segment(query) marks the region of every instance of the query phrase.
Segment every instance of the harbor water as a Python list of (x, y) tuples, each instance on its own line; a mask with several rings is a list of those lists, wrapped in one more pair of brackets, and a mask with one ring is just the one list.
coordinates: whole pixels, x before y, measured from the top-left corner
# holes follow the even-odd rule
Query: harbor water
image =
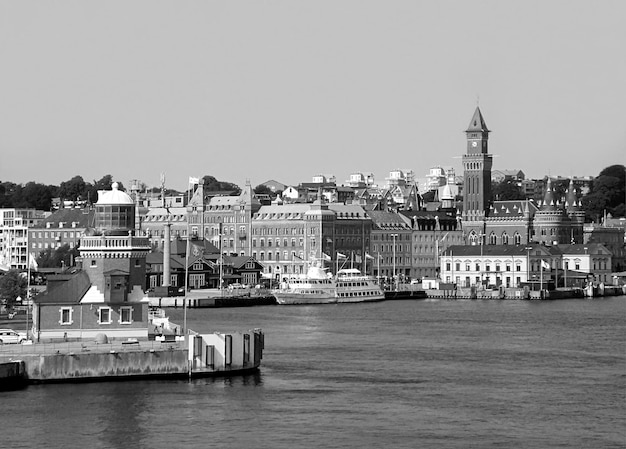
[[(463, 300), (387, 301), (375, 303), (303, 306), (273, 306), (187, 310), (188, 327), (200, 332), (244, 330), (259, 327), (265, 332), (265, 353), (259, 373), (242, 377), (173, 381), (153, 380), (67, 384), (32, 385), (22, 390), (0, 393), (0, 440), (5, 448), (293, 448), (469, 448), (626, 448), (626, 300), (623, 296), (590, 300), (532, 301)], [(183, 309), (166, 310), (172, 321), (183, 323)]]

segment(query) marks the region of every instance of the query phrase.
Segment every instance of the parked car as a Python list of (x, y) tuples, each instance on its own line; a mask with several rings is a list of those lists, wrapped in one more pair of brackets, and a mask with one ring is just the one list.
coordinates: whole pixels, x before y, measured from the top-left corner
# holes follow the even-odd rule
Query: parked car
[(26, 333), (18, 332), (12, 329), (0, 329), (0, 344), (15, 344), (22, 343), (28, 340)]

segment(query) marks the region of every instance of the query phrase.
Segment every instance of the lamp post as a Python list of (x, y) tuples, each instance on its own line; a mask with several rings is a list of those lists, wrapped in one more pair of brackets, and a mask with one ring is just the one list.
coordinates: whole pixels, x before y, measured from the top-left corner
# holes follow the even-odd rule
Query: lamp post
[(220, 297), (224, 296), (223, 295), (223, 259), (222, 236), (222, 223), (221, 221), (218, 223), (219, 227), (218, 237), (219, 239), (219, 253), (220, 251), (219, 258), (219, 279)]
[(395, 290), (397, 290), (397, 286), (396, 267), (396, 239), (399, 235), (394, 233), (395, 234), (391, 234), (392, 240), (393, 240), (392, 257), (393, 269), (392, 273), (393, 273), (394, 282)]
[(184, 311), (183, 334), (186, 340), (187, 328), (187, 304), (188, 282), (188, 272), (189, 260), (190, 242), (189, 229), (189, 225), (187, 222), (187, 236), (186, 243), (185, 266), (185, 279), (184, 288), (185, 288), (183, 300), (184, 301), (183, 305)]

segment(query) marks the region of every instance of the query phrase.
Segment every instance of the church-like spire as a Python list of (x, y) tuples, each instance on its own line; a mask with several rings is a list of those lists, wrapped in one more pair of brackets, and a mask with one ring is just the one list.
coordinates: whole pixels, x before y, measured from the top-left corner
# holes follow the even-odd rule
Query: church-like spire
[(490, 132), (485, 122), (479, 107), (477, 106), (473, 116), (466, 132), (477, 132), (486, 133)]
[(549, 211), (553, 211), (557, 209), (551, 182), (551, 178), (548, 178), (545, 191), (543, 203), (541, 207), (541, 210)]
[(579, 208), (579, 204), (577, 198), (576, 191), (575, 191), (573, 179), (570, 179), (569, 187), (566, 193), (566, 200), (565, 205), (567, 211), (578, 210)]

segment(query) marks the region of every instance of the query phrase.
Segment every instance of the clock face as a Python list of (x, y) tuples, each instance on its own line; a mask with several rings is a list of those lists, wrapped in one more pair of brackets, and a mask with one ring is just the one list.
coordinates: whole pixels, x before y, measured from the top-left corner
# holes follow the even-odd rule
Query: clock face
[(477, 145), (477, 141), (476, 143), (475, 141), (471, 143), (472, 147), (476, 147)]

